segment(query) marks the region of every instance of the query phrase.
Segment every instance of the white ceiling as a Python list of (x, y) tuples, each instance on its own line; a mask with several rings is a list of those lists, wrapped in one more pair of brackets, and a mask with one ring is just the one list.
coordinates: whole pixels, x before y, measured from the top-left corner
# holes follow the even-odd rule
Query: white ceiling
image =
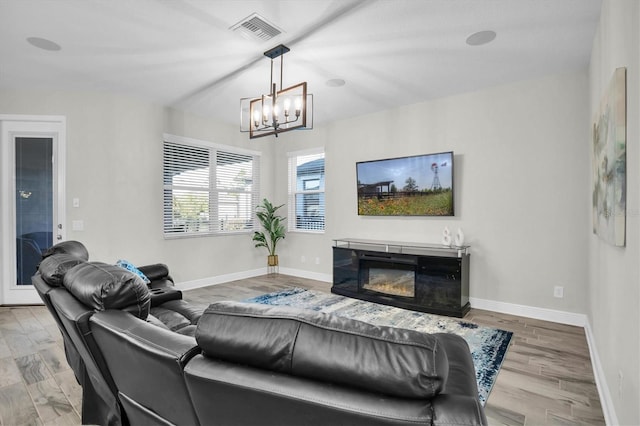
[[(268, 92), (270, 61), (262, 53), (282, 42), (292, 50), (285, 55), (284, 87), (306, 80), (314, 97), (315, 124), (520, 80), (587, 69), (602, 0), (207, 0), (0, 0), (0, 88), (43, 88), (93, 90), (132, 94), (238, 125), (240, 97), (254, 97)], [(255, 11), (285, 31), (266, 43), (248, 39), (228, 28)], [(492, 29), (498, 35), (491, 44), (471, 47), (464, 42), (471, 33)], [(59, 52), (38, 49), (25, 40), (29, 37), (42, 37), (61, 45)], [(341, 78), (347, 82), (343, 87), (329, 87), (326, 80)]]

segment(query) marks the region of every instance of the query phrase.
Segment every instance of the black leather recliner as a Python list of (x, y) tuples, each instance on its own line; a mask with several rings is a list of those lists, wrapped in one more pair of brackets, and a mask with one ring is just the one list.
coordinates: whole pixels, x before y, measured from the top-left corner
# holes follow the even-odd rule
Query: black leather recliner
[[(428, 335), (409, 330), (378, 326), (313, 311), (236, 302), (212, 303), (203, 314), (178, 298), (153, 306), (152, 292), (130, 272), (97, 262), (81, 262), (68, 268), (59, 264), (56, 273), (46, 273), (49, 264), (65, 263), (65, 256), (54, 256), (42, 264), (35, 279), (46, 280), (62, 276), (62, 286), (49, 290), (50, 305), (80, 357), (89, 382), (99, 414), (87, 417), (89, 423), (101, 424), (288, 425), (484, 425), (487, 421), (478, 399), (474, 368), (467, 344), (460, 336), (447, 334)], [(189, 325), (183, 321), (164, 323), (150, 312), (155, 308), (167, 309), (167, 302), (187, 314), (196, 313)]]
[[(175, 289), (166, 265), (158, 264), (140, 267), (151, 281), (148, 287), (132, 273), (116, 266), (97, 262), (89, 262), (89, 255), (84, 245), (76, 241), (66, 241), (53, 246), (45, 252), (32, 281), (41, 298), (55, 319), (63, 337), (66, 358), (83, 390), (82, 413), (82, 424), (129, 424), (119, 402), (115, 385), (101, 353), (97, 348), (90, 329), (89, 318), (97, 311), (107, 309), (120, 309), (145, 318), (157, 326), (193, 335), (200, 312), (182, 300), (181, 292)], [(166, 325), (159, 319), (148, 314), (153, 310), (157, 310), (172, 321)], [(167, 314), (166, 302), (180, 311)]]

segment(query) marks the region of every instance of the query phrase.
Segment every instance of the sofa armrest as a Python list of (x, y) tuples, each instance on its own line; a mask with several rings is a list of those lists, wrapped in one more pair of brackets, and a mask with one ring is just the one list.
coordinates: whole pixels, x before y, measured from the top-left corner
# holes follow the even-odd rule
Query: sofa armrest
[(484, 410), (477, 397), (464, 395), (448, 394), (441, 394), (432, 400), (433, 414), (433, 425), (451, 426), (452, 425), (466, 425), (470, 426), (477, 425), (487, 425), (488, 423)]
[(169, 270), (166, 264), (159, 263), (147, 265), (137, 267), (151, 282), (159, 280), (168, 280), (172, 284), (174, 283), (172, 278), (169, 274)]
[(173, 287), (162, 286), (154, 288), (155, 287), (150, 288), (151, 302), (151, 307), (159, 306), (169, 301), (182, 299), (182, 291), (178, 290)]

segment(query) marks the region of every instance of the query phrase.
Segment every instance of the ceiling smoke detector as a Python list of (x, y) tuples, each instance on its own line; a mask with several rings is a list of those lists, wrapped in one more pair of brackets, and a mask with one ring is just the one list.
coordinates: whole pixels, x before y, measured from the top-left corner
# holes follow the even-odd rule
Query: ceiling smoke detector
[(283, 31), (256, 13), (253, 13), (231, 27), (229, 28), (235, 32), (239, 32), (245, 37), (261, 41), (266, 41), (271, 39), (282, 33)]

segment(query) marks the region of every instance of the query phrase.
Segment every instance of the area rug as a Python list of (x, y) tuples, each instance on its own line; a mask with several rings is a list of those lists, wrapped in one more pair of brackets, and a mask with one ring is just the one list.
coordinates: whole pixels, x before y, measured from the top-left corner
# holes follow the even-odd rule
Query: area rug
[(263, 295), (244, 301), (261, 304), (293, 306), (341, 316), (379, 325), (410, 329), (427, 333), (451, 333), (458, 334), (466, 340), (470, 348), (476, 372), (480, 402), (484, 406), (497, 377), (513, 334), (512, 332), (482, 326), (452, 318), (412, 311), (336, 295), (299, 288), (293, 288)]

